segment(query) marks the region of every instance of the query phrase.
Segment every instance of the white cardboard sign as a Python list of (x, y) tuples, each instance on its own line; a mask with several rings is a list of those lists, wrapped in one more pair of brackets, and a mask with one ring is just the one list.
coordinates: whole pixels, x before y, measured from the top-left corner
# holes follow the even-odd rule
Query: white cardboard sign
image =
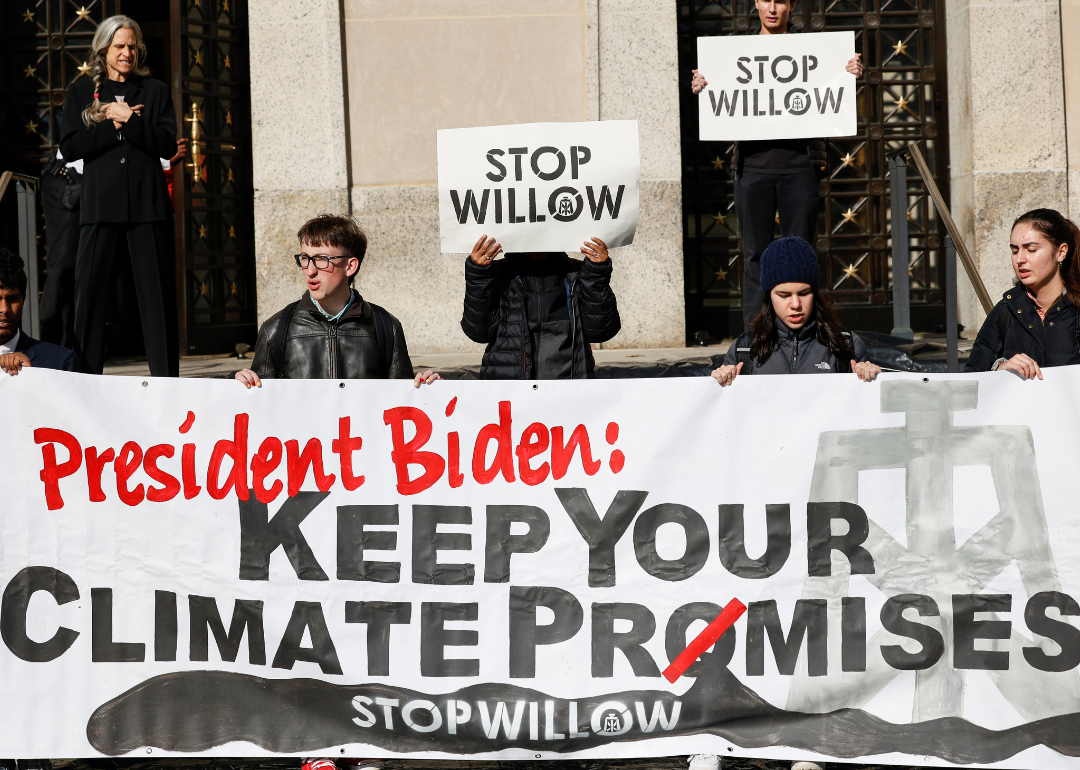
[(577, 251), (588, 238), (599, 237), (611, 248), (632, 243), (638, 216), (640, 163), (637, 120), (543, 123), (438, 130), (437, 140), (441, 252), (446, 253), (469, 253), (482, 233), (496, 238), (506, 252), (537, 251)]
[(698, 38), (698, 69), (709, 84), (699, 95), (699, 139), (709, 141), (733, 141), (851, 136), (857, 134), (856, 77), (845, 70), (846, 64), (855, 54), (853, 31), (770, 35), (740, 35)]

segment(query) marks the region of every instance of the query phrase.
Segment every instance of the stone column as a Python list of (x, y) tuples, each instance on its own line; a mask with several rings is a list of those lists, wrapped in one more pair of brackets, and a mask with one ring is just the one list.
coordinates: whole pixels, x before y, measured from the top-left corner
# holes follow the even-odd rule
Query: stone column
[[(996, 301), (1013, 282), (1009, 245), (1011, 223), (1022, 212), (1041, 206), (1068, 211), (1068, 193), (1062, 55), (1062, 21), (1060, 0), (1011, 1), (1007, 0), (946, 0), (952, 213), (973, 255), (992, 298)], [(960, 276), (961, 320), (968, 335), (974, 335), (985, 316), (966, 278)]]
[(295, 233), (305, 221), (323, 211), (347, 215), (349, 206), (340, 10), (338, 0), (250, 0), (249, 9), (256, 271), (259, 324), (301, 295), (305, 288), (302, 274), (290, 257), (298, 251)]
[(640, 219), (634, 244), (618, 251), (613, 281), (621, 312), (622, 331), (607, 347), (680, 347), (685, 345), (685, 315), (681, 181), (680, 110), (678, 88), (677, 10), (669, 0), (599, 0), (599, 116), (600, 120), (637, 119), (639, 124), (641, 154)]

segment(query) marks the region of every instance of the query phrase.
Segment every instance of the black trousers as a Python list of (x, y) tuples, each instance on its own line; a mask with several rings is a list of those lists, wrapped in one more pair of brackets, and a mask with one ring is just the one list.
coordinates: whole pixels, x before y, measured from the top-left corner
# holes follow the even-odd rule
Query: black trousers
[(99, 223), (82, 225), (76, 267), (75, 316), (76, 352), (86, 373), (99, 374), (103, 371), (107, 311), (110, 304), (120, 238), (127, 239), (149, 368), (152, 376), (178, 376), (179, 362), (177, 316), (175, 302), (175, 270), (169, 225), (165, 222), (140, 223)]
[(74, 314), (75, 268), (80, 236), (80, 213), (79, 198), (81, 183), (73, 184), (64, 177), (46, 173), (41, 182), (42, 204), (45, 218), (46, 258), (47, 273), (42, 292), (40, 311), (40, 339), (71, 349), (74, 347)]
[(769, 174), (745, 171), (734, 180), (734, 200), (740, 235), (742, 241), (744, 262), (742, 303), (744, 328), (748, 329), (762, 302), (762, 292), (760, 282), (760, 256), (773, 239), (776, 216), (779, 212), (781, 237), (798, 236), (813, 245), (819, 202), (819, 181), (813, 169), (794, 174)]

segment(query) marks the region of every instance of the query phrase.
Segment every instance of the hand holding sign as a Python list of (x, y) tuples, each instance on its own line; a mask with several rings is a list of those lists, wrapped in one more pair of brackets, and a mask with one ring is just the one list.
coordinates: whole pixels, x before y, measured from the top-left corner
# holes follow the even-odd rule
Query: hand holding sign
[(590, 261), (597, 263), (605, 262), (609, 257), (607, 248), (604, 242), (600, 238), (593, 237), (590, 241), (586, 241), (582, 246), (580, 250)]
[(490, 264), (498, 254), (502, 252), (502, 248), (495, 238), (490, 238), (486, 235), (481, 235), (472, 250), (470, 258), (474, 263), (480, 266), (486, 266)]

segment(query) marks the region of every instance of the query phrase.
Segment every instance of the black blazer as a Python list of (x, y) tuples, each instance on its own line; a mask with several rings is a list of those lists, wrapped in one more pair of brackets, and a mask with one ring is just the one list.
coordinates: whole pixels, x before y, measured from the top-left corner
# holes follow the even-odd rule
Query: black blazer
[(21, 352), (27, 355), (33, 367), (73, 372), (77, 370), (75, 355), (72, 351), (54, 344), (38, 341), (22, 331), (15, 352)]
[[(133, 115), (118, 132), (110, 119), (86, 127), (80, 114), (93, 100), (93, 80), (85, 77), (73, 82), (68, 90), (63, 114), (60, 149), (66, 162), (81, 159), (85, 160), (81, 204), (81, 223), (132, 223), (168, 220), (173, 215), (166, 182), (159, 159), (172, 157), (177, 151), (175, 113), (169, 92), (165, 84), (153, 79), (134, 76), (128, 83), (126, 102), (131, 105), (144, 104), (141, 115)], [(100, 99), (103, 103), (116, 100), (108, 81), (101, 84)]]

